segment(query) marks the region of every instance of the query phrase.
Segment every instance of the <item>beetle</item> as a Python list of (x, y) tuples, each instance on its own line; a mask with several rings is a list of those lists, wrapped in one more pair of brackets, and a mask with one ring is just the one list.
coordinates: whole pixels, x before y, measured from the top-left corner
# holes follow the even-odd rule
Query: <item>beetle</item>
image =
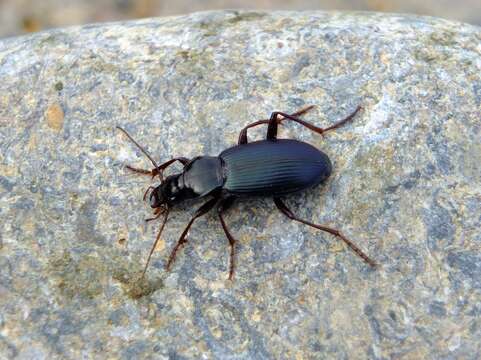
[[(326, 128), (320, 128), (299, 118), (315, 106), (311, 105), (292, 114), (276, 111), (271, 113), (270, 118), (250, 123), (241, 130), (238, 140), (238, 144), (223, 151), (217, 156), (198, 156), (191, 159), (177, 157), (159, 165), (145, 149), (135, 141), (125, 129), (118, 127), (146, 156), (155, 167), (151, 170), (141, 169), (126, 165), (126, 168), (136, 173), (160, 178), (160, 185), (149, 187), (144, 194), (144, 202), (149, 195), (150, 206), (154, 209), (155, 217), (145, 220), (150, 221), (164, 215), (162, 224), (147, 259), (142, 275), (144, 277), (152, 255), (166, 223), (170, 209), (177, 204), (188, 199), (211, 197), (203, 205), (198, 208), (188, 223), (170, 254), (166, 267), (167, 271), (171, 268), (179, 248), (187, 243), (187, 233), (196, 219), (204, 215), (217, 205), (217, 212), (221, 225), (230, 245), (230, 255), (229, 280), (233, 279), (235, 264), (235, 239), (229, 231), (223, 215), (233, 204), (236, 199), (251, 196), (272, 197), (277, 208), (290, 219), (329, 233), (341, 240), (369, 265), (374, 268), (377, 264), (356, 245), (337, 229), (313, 223), (298, 217), (287, 207), (281, 197), (313, 187), (325, 181), (332, 173), (332, 165), (328, 156), (310, 144), (292, 139), (277, 139), (278, 126), (284, 119), (298, 123), (321, 135), (337, 128), (354, 118), (361, 109), (360, 105), (347, 117)], [(249, 142), (246, 130), (267, 123), (267, 134), (265, 140)], [(175, 162), (180, 162), (183, 166), (183, 171), (164, 178), (163, 171)]]

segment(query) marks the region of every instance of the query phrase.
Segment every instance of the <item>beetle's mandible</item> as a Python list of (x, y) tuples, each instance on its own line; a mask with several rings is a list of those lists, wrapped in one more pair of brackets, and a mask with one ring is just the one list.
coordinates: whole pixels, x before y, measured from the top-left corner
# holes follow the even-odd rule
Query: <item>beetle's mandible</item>
[[(360, 106), (346, 118), (326, 128), (321, 128), (298, 118), (315, 106), (309, 106), (292, 114), (273, 112), (269, 119), (256, 121), (244, 127), (239, 134), (238, 144), (221, 152), (218, 156), (200, 156), (190, 159), (178, 157), (159, 165), (145, 149), (141, 146), (122, 128), (117, 126), (150, 160), (154, 167), (151, 171), (125, 166), (130, 170), (136, 173), (160, 178), (160, 185), (148, 188), (144, 194), (144, 200), (148, 197), (155, 216), (145, 221), (156, 219), (163, 215), (162, 224), (149, 254), (142, 276), (144, 276), (157, 243), (168, 218), (169, 210), (177, 204), (187, 199), (210, 197), (205, 203), (199, 207), (185, 228), (170, 255), (166, 267), (168, 271), (175, 260), (177, 252), (187, 241), (187, 234), (194, 221), (215, 207), (221, 224), (230, 246), (230, 261), (229, 280), (233, 278), (235, 263), (235, 239), (230, 232), (225, 222), (223, 215), (232, 205), (236, 199), (248, 196), (257, 196), (272, 197), (275, 205), (288, 218), (329, 233), (344, 241), (356, 254), (373, 268), (377, 264), (337, 229), (309, 222), (298, 217), (286, 206), (281, 197), (293, 193), (318, 185), (330, 176), (332, 169), (331, 163), (327, 155), (311, 145), (297, 140), (277, 138), (278, 124), (285, 120), (296, 122), (321, 135), (344, 124), (353, 118), (361, 108)], [(267, 123), (267, 134), (265, 140), (248, 142), (247, 129)], [(182, 172), (163, 178), (163, 171), (178, 160), (183, 166)]]

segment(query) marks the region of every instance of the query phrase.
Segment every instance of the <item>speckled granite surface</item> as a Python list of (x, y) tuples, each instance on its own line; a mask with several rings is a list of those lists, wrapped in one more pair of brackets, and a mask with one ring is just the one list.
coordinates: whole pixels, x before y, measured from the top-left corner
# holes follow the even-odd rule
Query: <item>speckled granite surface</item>
[[(416, 358), (473, 359), (480, 358), (481, 222), (480, 122), (481, 110), (481, 29), (433, 18), (363, 14), (218, 12), (118, 24), (90, 25), (0, 41), (0, 358), (118, 358), (225, 359)], [(114, 127), (122, 124), (160, 160), (183, 155), (215, 154), (235, 143), (240, 127), (275, 110), (291, 112), (310, 103), (318, 106), (306, 119), (323, 126), (340, 119), (360, 104), (365, 107), (354, 122), (323, 138), (295, 125), (282, 126), (282, 136), (299, 138), (323, 149), (333, 160), (334, 174), (324, 186), (286, 199), (292, 210), (306, 219), (340, 228), (382, 266), (374, 272), (333, 237), (285, 220), (269, 199), (245, 201), (235, 206), (226, 218), (239, 242), (236, 281), (227, 281), (228, 245), (216, 217), (211, 214), (198, 221), (190, 231), (189, 244), (179, 255), (171, 273), (163, 271), (166, 258), (196, 204), (188, 204), (173, 213), (155, 254), (145, 282), (137, 281), (159, 224), (144, 224), (151, 211), (141, 198), (150, 181), (124, 171), (125, 163), (147, 168), (148, 162)], [(258, 129), (251, 138), (262, 137), (266, 129)]]

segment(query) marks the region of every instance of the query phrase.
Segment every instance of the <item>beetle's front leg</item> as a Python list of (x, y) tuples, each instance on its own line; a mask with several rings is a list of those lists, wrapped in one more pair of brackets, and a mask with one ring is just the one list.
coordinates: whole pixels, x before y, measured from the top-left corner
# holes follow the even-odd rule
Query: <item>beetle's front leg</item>
[(176, 161), (177, 161), (181, 162), (183, 166), (187, 165), (190, 161), (188, 158), (182, 157), (178, 157), (170, 160), (160, 165), (156, 168), (154, 168), (151, 170), (142, 169), (133, 167), (129, 165), (126, 165), (126, 168), (130, 170), (139, 174), (145, 175), (149, 175), (153, 178), (158, 175), (159, 175), (161, 180), (163, 179), (162, 175), (163, 171), (164, 170), (171, 165)]
[(159, 166), (158, 168), (154, 168), (151, 170), (136, 168), (129, 165), (125, 165), (126, 168), (131, 171), (141, 175), (146, 175), (151, 176), (152, 179), (159, 174), (161, 182), (163, 180), (162, 171), (161, 167)]
[(142, 169), (133, 167), (129, 165), (125, 165), (126, 168), (131, 171), (142, 175), (152, 175), (152, 170)]
[(175, 162), (178, 161), (185, 167), (190, 161), (190, 159), (183, 157), (176, 157), (162, 164), (156, 168), (152, 170), (152, 177), (154, 177), (157, 175), (159, 175), (161, 182), (163, 179), (163, 172), (164, 170)]

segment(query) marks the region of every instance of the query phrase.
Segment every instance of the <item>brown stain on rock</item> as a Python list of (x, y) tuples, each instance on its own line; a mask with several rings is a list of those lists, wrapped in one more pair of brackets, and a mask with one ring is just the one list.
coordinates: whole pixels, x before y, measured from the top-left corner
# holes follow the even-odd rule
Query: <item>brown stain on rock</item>
[(118, 268), (113, 272), (112, 277), (115, 280), (121, 283), (124, 292), (129, 298), (134, 299), (139, 299), (150, 295), (157, 290), (163, 287), (163, 281), (160, 279), (153, 280), (149, 280), (148, 281), (146, 277), (142, 277), (141, 272), (132, 272), (125, 268)]
[(58, 131), (62, 130), (64, 121), (64, 112), (60, 104), (56, 102), (51, 104), (50, 104), (45, 113), (45, 117), (47, 122), (48, 127), (56, 131)]

